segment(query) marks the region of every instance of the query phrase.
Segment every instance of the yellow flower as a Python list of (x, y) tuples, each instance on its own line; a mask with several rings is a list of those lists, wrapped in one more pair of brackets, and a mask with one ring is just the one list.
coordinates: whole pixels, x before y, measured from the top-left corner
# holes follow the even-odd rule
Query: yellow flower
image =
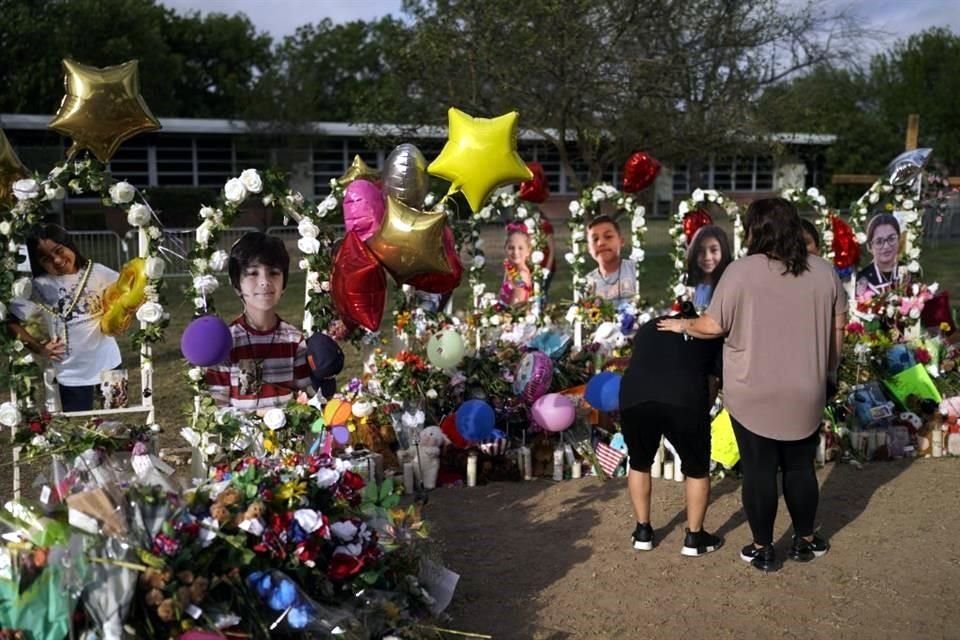
[(263, 441), (263, 445), (264, 449), (267, 453), (273, 453), (277, 448), (277, 442), (271, 437), (265, 437)]
[(945, 333), (950, 331), (951, 328), (949, 323), (945, 322), (941, 322), (939, 326), (940, 331)]
[(275, 493), (277, 499), (289, 501), (297, 501), (304, 496), (305, 496), (307, 488), (306, 482), (291, 480), (282, 484), (276, 494)]

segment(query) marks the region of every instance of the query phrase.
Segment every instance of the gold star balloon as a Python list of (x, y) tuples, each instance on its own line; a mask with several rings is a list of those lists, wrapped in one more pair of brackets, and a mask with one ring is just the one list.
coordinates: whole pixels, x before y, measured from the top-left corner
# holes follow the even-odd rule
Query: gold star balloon
[(108, 163), (122, 142), (138, 134), (161, 129), (160, 124), (150, 111), (139, 92), (138, 61), (132, 60), (117, 66), (98, 68), (84, 65), (65, 58), (63, 64), (65, 75), (65, 94), (58, 111), (47, 127), (73, 138), (73, 144), (67, 152), (67, 157), (72, 158), (82, 149), (88, 149), (103, 163)]
[(0, 205), (12, 205), (14, 201), (12, 186), (14, 182), (29, 176), (29, 172), (20, 160), (2, 129), (0, 129)]
[(446, 226), (446, 215), (442, 213), (429, 213), (419, 211), (388, 195), (386, 209), (380, 229), (367, 241), (367, 245), (398, 283), (402, 284), (418, 274), (431, 273), (449, 273), (451, 269), (443, 249), (443, 233)]
[(355, 155), (354, 159), (344, 175), (337, 179), (338, 185), (345, 187), (357, 179), (365, 179), (374, 182), (378, 180), (380, 176), (379, 172), (369, 167), (359, 155)]
[(449, 125), (448, 139), (439, 156), (428, 166), (429, 173), (451, 181), (451, 186), (448, 195), (461, 190), (474, 212), (479, 210), (490, 192), (502, 185), (530, 180), (534, 175), (516, 152), (518, 113), (514, 111), (491, 119), (473, 117), (451, 106), (448, 113)]

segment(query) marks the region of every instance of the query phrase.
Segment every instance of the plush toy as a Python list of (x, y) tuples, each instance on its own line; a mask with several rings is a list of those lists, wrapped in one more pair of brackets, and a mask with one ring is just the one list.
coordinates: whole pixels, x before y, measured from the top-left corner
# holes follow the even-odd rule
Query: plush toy
[(451, 442), (438, 426), (431, 426), (422, 430), (419, 437), (419, 444), (413, 448), (414, 473), (420, 480), (425, 489), (435, 489), (440, 463), (441, 448)]
[(948, 416), (960, 417), (960, 396), (955, 396), (943, 399), (940, 404), (940, 411), (943, 415)]
[(532, 476), (537, 477), (553, 476), (553, 454), (554, 446), (547, 437), (541, 436), (531, 444), (531, 466)]
[(872, 428), (876, 426), (887, 426), (889, 418), (893, 415), (893, 403), (887, 400), (883, 394), (878, 383), (872, 382), (865, 384), (857, 385), (848, 397), (848, 402), (853, 410), (856, 421), (861, 429)]

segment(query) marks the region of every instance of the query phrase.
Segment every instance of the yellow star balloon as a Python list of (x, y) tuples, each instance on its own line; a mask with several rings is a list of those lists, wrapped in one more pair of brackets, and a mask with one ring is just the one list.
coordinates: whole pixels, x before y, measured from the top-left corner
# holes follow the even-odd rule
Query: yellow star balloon
[(117, 66), (98, 68), (84, 65), (65, 58), (63, 64), (65, 75), (65, 94), (58, 111), (47, 127), (73, 138), (73, 144), (67, 152), (67, 157), (72, 159), (81, 149), (88, 149), (103, 163), (108, 163), (122, 142), (138, 134), (161, 129), (160, 124), (150, 111), (139, 92), (138, 61), (132, 60)]
[(371, 181), (375, 181), (379, 179), (380, 173), (376, 170), (369, 167), (359, 155), (356, 154), (350, 166), (343, 176), (337, 179), (338, 184), (343, 187), (347, 186), (355, 180), (360, 179), (365, 179)]
[(449, 123), (448, 139), (439, 156), (428, 166), (429, 173), (451, 181), (451, 186), (448, 195), (461, 190), (474, 212), (479, 210), (490, 192), (503, 185), (532, 179), (532, 173), (516, 152), (518, 113), (514, 111), (491, 119), (473, 117), (451, 106), (448, 113)]
[(0, 205), (12, 205), (14, 201), (12, 186), (14, 182), (29, 176), (29, 172), (20, 160), (2, 129), (0, 129)]
[(386, 209), (381, 227), (366, 243), (368, 247), (377, 257), (398, 283), (402, 284), (418, 274), (439, 272), (448, 274), (451, 270), (442, 247), (442, 237), (446, 224), (446, 215), (442, 213), (429, 213), (419, 211), (388, 195)]

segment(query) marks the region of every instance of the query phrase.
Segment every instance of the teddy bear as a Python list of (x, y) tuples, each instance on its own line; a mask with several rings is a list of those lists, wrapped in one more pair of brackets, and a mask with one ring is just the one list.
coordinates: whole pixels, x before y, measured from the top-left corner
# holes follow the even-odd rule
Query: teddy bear
[(544, 435), (542, 435), (531, 443), (531, 476), (538, 477), (552, 476), (553, 472), (553, 458), (554, 444)]
[(440, 456), (442, 447), (450, 443), (449, 439), (438, 426), (430, 426), (422, 430), (419, 436), (419, 444), (413, 450), (414, 471), (425, 489), (435, 489), (440, 463)]

